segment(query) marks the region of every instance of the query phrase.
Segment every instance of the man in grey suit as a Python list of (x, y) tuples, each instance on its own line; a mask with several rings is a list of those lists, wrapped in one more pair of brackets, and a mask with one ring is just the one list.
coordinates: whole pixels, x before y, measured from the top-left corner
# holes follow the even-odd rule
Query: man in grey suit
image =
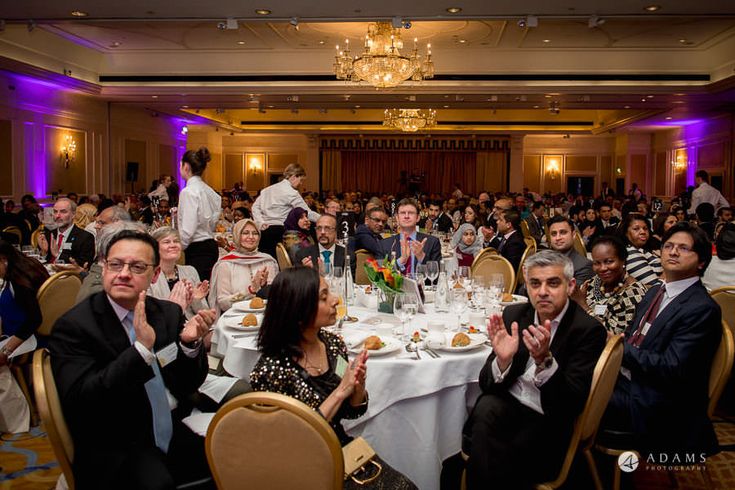
[(562, 215), (557, 215), (549, 220), (550, 247), (555, 250), (567, 256), (572, 261), (574, 268), (574, 276), (576, 283), (580, 286), (594, 275), (592, 268), (592, 263), (588, 258), (584, 257), (577, 252), (574, 247), (574, 234), (577, 232), (572, 221)]

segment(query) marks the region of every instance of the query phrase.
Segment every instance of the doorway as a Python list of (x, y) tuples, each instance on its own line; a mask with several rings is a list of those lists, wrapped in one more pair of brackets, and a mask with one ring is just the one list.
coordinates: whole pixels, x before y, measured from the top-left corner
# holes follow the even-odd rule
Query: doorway
[(590, 196), (594, 196), (594, 183), (595, 177), (571, 176), (567, 176), (567, 193), (577, 196), (579, 195)]

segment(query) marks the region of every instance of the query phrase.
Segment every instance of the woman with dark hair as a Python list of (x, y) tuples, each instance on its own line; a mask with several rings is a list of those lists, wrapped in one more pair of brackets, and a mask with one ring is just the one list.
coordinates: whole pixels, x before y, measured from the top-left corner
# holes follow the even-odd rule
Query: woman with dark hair
[[(368, 399), (365, 388), (367, 351), (362, 351), (349, 365), (346, 346), (341, 338), (322, 329), (335, 323), (338, 298), (332, 294), (326, 281), (313, 268), (297, 266), (281, 272), (273, 282), (258, 339), (258, 345), (262, 355), (250, 375), (253, 390), (277, 392), (297, 399), (314, 409), (328, 421), (343, 446), (351, 441), (341, 424), (341, 419), (357, 419), (367, 411)], [(383, 470), (377, 479), (361, 488), (409, 489), (415, 487), (409, 480), (383, 462)], [(345, 488), (359, 488), (350, 480), (346, 480)], [(287, 301), (289, 308), (283, 307)]]
[(299, 251), (315, 244), (313, 235), (312, 224), (308, 217), (308, 213), (304, 208), (296, 207), (290, 211), (284, 223), (284, 232), (282, 240), (289, 254), (292, 264), (297, 263), (296, 256)]
[(731, 222), (723, 225), (719, 233), (715, 242), (715, 247), (717, 255), (712, 257), (712, 259), (704, 274), (702, 281), (706, 288), (710, 291), (725, 286), (732, 286), (735, 282), (735, 223)]
[(181, 242), (185, 252), (186, 265), (191, 265), (196, 269), (202, 281), (210, 279), (212, 268), (218, 258), (218, 247), (214, 237), (214, 232), (221, 210), (221, 197), (200, 178), (211, 158), (207, 147), (201, 147), (196, 151), (190, 150), (186, 152), (182, 158), (180, 169), (182, 177), (188, 182), (179, 197), (178, 218), (178, 227), (181, 237)]
[(663, 271), (659, 257), (655, 252), (651, 239), (651, 234), (648, 220), (642, 215), (635, 213), (628, 213), (618, 229), (619, 236), (626, 245), (626, 249), (628, 256), (626, 262), (626, 269), (629, 274), (644, 285), (649, 287), (660, 282), (659, 277)]
[(658, 246), (655, 248), (659, 248), (662, 238), (668, 229), (678, 222), (677, 218), (674, 214), (667, 212), (659, 212), (653, 221), (653, 238), (657, 240)]
[(572, 297), (589, 315), (596, 317), (611, 334), (618, 334), (624, 332), (633, 320), (637, 306), (647, 292), (646, 288), (627, 273), (625, 264), (628, 255), (624, 243), (617, 236), (602, 236), (595, 239), (591, 244), (592, 266), (595, 275), (573, 293)]
[(587, 246), (595, 240), (601, 233), (603, 229), (602, 223), (598, 217), (597, 211), (592, 207), (590, 207), (585, 210), (585, 216), (583, 221), (579, 225), (579, 232)]
[[(36, 295), (40, 287), (49, 276), (45, 268), (37, 261), (22, 255), (8, 241), (0, 240), (0, 325), (3, 341), (0, 345), (0, 384), (7, 389), (0, 390), (0, 432), (23, 432), (28, 430), (30, 411), (22, 395), (15, 396), (21, 392), (16, 386), (6, 387), (15, 383), (7, 367), (10, 357), (17, 348), (33, 334), (42, 322), (42, 316)], [(9, 382), (1, 378), (8, 378)]]
[(464, 208), (463, 217), (460, 226), (465, 223), (472, 225), (475, 229), (479, 229), (483, 224), (480, 218), (480, 214), (476, 206), (472, 205), (468, 205)]

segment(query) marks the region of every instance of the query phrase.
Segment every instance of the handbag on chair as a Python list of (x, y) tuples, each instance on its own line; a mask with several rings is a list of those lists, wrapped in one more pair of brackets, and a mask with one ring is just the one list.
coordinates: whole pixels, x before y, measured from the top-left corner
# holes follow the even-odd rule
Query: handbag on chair
[[(374, 460), (376, 454), (374, 450), (364, 438), (358, 437), (353, 440), (342, 448), (344, 462), (345, 480), (351, 479), (359, 485), (366, 485), (370, 483), (380, 476), (382, 469), (382, 465)], [(368, 464), (374, 468), (374, 474), (367, 470)]]

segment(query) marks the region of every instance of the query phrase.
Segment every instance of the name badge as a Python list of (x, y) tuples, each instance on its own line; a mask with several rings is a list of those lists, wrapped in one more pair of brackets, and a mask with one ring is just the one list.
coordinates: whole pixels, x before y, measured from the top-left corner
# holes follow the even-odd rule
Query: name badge
[(340, 356), (339, 356), (337, 360), (336, 369), (335, 367), (335, 372), (340, 378), (343, 377), (348, 367), (348, 363), (346, 359), (344, 357)]
[(62, 245), (62, 249), (65, 250), (71, 250), (72, 248), (72, 244), (67, 242)]
[(644, 326), (641, 331), (641, 335), (646, 335), (649, 330), (651, 326), (651, 323), (647, 322)]
[(607, 311), (607, 305), (601, 304), (596, 304), (594, 307), (594, 314), (597, 316), (604, 316)]
[(160, 350), (155, 354), (158, 361), (160, 367), (164, 367), (172, 362), (177, 358), (178, 352), (178, 348), (176, 343), (172, 342), (172, 343)]

